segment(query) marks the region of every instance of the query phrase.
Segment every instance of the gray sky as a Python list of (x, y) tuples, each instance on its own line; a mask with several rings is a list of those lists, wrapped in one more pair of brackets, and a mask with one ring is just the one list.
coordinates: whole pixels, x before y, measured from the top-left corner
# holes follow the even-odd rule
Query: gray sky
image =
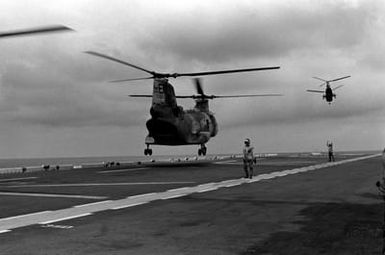
[[(250, 137), (258, 152), (279, 151), (315, 151), (326, 150), (326, 140), (333, 140), (337, 150), (381, 149), (385, 143), (385, 92), (385, 1), (357, 1), (252, 1), (192, 1), (63, 0), (49, 1), (5, 0), (0, 2), (1, 22), (0, 31), (53, 24), (62, 24), (74, 28), (77, 32), (5, 39), (0, 41), (0, 158), (21, 157), (123, 155), (142, 155), (146, 135), (145, 122), (149, 117), (150, 99), (132, 99), (125, 95), (136, 93), (151, 93), (152, 81), (142, 81), (118, 84), (110, 84), (109, 80), (147, 76), (143, 72), (82, 53), (87, 50), (98, 51), (159, 72), (187, 72), (280, 65), (281, 70), (205, 77), (203, 81), (206, 94), (284, 93), (284, 97), (213, 101), (210, 105), (212, 111), (216, 113), (220, 131), (208, 144), (209, 153), (239, 153), (244, 137)], [(317, 94), (306, 93), (305, 89), (318, 89), (320, 82), (310, 77), (315, 76), (331, 79), (347, 75), (353, 76), (334, 85), (346, 85), (337, 91), (337, 100), (329, 105)], [(164, 147), (153, 146), (154, 154), (173, 154), (196, 153), (197, 146)], [(183, 95), (195, 93), (192, 81), (186, 77), (171, 81), (177, 94)], [(193, 100), (178, 101), (186, 109), (193, 107)]]

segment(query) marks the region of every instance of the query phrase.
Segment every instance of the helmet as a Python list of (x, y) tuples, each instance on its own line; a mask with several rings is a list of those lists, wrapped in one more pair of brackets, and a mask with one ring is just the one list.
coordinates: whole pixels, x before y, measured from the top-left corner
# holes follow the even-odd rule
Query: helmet
[(250, 139), (248, 138), (247, 137), (244, 141), (245, 144), (250, 144)]

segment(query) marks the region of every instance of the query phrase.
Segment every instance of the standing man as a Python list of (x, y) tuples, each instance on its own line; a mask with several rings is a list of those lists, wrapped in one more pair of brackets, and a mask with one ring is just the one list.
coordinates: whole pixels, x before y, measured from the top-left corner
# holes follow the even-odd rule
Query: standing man
[(248, 137), (244, 142), (245, 145), (243, 149), (243, 160), (245, 175), (246, 175), (245, 178), (249, 178), (252, 179), (253, 173), (253, 162), (254, 158), (253, 151), (254, 148), (250, 146), (250, 140)]
[(327, 141), (328, 152), (329, 162), (333, 161), (334, 162), (335, 160), (333, 152), (333, 143), (329, 141)]

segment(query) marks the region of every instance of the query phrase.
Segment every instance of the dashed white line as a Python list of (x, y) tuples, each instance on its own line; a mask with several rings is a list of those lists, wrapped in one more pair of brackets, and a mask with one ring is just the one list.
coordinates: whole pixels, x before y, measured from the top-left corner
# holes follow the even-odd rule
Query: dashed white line
[(6, 186), (9, 187), (15, 188), (26, 187), (78, 187), (99, 186), (126, 186), (135, 185), (163, 185), (184, 184), (191, 184), (195, 182), (124, 182), (122, 183), (76, 183), (56, 184), (43, 184), (23, 185), (18, 185)]

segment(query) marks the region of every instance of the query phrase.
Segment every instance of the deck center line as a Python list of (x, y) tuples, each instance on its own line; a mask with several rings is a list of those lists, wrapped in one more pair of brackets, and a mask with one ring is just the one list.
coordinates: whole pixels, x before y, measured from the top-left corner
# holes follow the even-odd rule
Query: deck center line
[(199, 193), (211, 191), (231, 185), (252, 184), (259, 181), (282, 177), (288, 175), (306, 172), (339, 165), (380, 156), (380, 154), (373, 155), (349, 159), (336, 162), (303, 167), (280, 171), (276, 171), (271, 173), (258, 175), (251, 179), (240, 178), (231, 180), (234, 183), (224, 182), (210, 183), (198, 185), (187, 189), (177, 189), (171, 192), (167, 191), (156, 193), (141, 194), (117, 200), (107, 201), (103, 201), (103, 203), (99, 203), (82, 207), (73, 207), (52, 211), (23, 215), (1, 219), (0, 220), (0, 233), (4, 233), (9, 231), (14, 228), (23, 227), (36, 224), (49, 224), (55, 222), (73, 219), (90, 215), (94, 213), (111, 209), (121, 209), (135, 206), (163, 199), (169, 199), (186, 196), (195, 193)]
[(184, 184), (192, 184), (195, 182), (125, 182), (121, 183), (75, 183), (55, 184), (42, 184), (22, 185), (16, 185), (6, 186), (11, 188), (32, 187), (78, 187), (99, 186), (119, 186), (140, 185), (163, 185)]
[(124, 169), (112, 170), (108, 170), (98, 171), (98, 173), (103, 174), (110, 173), (125, 172), (135, 171), (139, 170), (150, 169), (146, 167), (141, 167), (143, 168), (138, 168)]
[(26, 180), (32, 179), (36, 179), (39, 177), (24, 177), (22, 178), (14, 178), (4, 179), (0, 179), (0, 182), (7, 182), (11, 181)]
[(99, 196), (95, 196), (77, 195), (56, 194), (38, 193), (33, 193), (15, 192), (0, 192), (0, 197), (1, 195), (8, 196), (22, 196), (39, 197), (43, 197), (62, 198), (71, 198), (90, 199), (97, 199), (97, 200), (101, 199), (105, 199), (107, 197)]

